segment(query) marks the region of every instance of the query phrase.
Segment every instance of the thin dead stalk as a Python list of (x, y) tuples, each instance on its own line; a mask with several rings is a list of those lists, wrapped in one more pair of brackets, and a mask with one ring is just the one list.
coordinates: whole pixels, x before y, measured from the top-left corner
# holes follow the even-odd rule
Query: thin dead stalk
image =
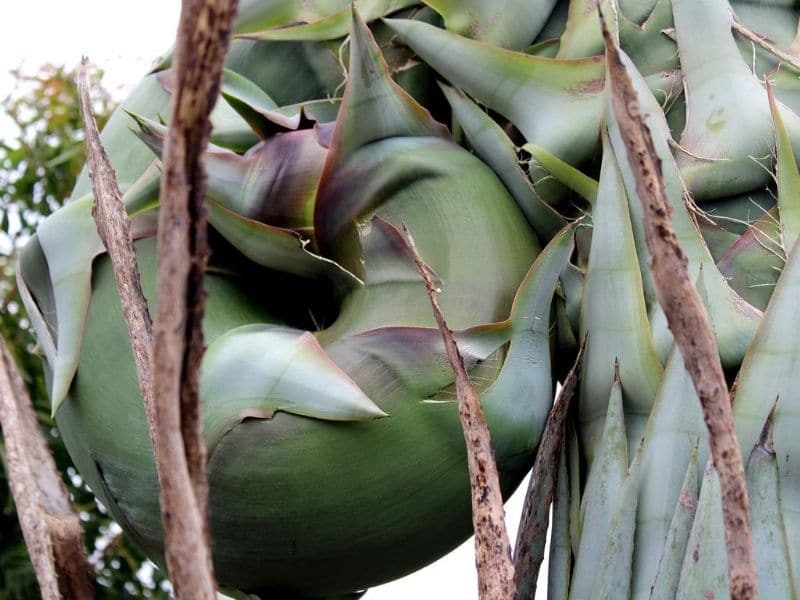
[(768, 39), (760, 34), (753, 31), (745, 25), (733, 14), (731, 21), (732, 29), (744, 37), (762, 48), (773, 55), (781, 61), (787, 64), (795, 71), (800, 72), (800, 58), (782, 50), (769, 41)]
[(490, 434), (477, 393), (466, 371), (462, 357), (453, 334), (446, 322), (440, 308), (437, 297), (438, 290), (434, 284), (432, 272), (420, 256), (410, 234), (406, 229), (406, 237), (413, 253), (416, 266), (424, 281), (433, 312), (444, 341), (447, 357), (454, 373), (460, 418), (465, 437), (472, 494), (472, 509), (479, 591), (480, 600), (511, 600), (514, 596), (514, 571), (509, 540), (505, 524), (505, 515), (498, 473), (491, 444)]
[(94, 596), (89, 576), (83, 542), (83, 530), (78, 516), (72, 508), (67, 490), (60, 477), (44, 436), (40, 429), (22, 378), (4, 340), (0, 339), (0, 419), (5, 443), (8, 477), (22, 531), (44, 600), (88, 600)]
[(516, 600), (533, 600), (536, 594), (536, 587), (539, 570), (544, 556), (546, 534), (549, 523), (549, 508), (553, 501), (561, 456), (565, 438), (565, 423), (577, 385), (586, 339), (580, 347), (574, 364), (567, 376), (550, 413), (539, 445), (523, 507), (514, 553)]
[(209, 115), (218, 97), (223, 62), (229, 43), (237, 6), (237, 0), (183, 0), (174, 59), (175, 90), (171, 104), (171, 115), (162, 158), (163, 170), (160, 193), (161, 205), (159, 217), (157, 295), (159, 299), (155, 317), (153, 358), (156, 424), (166, 452), (156, 454), (159, 471), (170, 474), (160, 480), (162, 510), (167, 547), (167, 563), (177, 598), (210, 599), (216, 596), (207, 523), (208, 501), (205, 446), (202, 437), (198, 398), (199, 368), (204, 349), (202, 327), (205, 295), (202, 282), (208, 259), (205, 195), (206, 173), (202, 156), (207, 146), (211, 127)]
[(635, 174), (637, 192), (643, 207), (643, 216), (654, 281), (658, 297), (699, 397), (708, 431), (712, 460), (720, 478), (731, 596), (735, 600), (757, 598), (755, 559), (749, 526), (748, 501), (743, 462), (735, 432), (730, 399), (716, 344), (703, 303), (687, 268), (687, 259), (679, 245), (671, 223), (672, 209), (667, 199), (660, 160), (655, 150), (650, 132), (644, 120), (637, 94), (623, 64), (617, 44), (603, 22), (611, 106), (618, 121), (629, 161)]
[(88, 59), (84, 58), (81, 63), (78, 78), (79, 100), (85, 135), (88, 169), (94, 195), (93, 214), (98, 232), (111, 261), (123, 312), (130, 338), (140, 391), (145, 406), (151, 438), (154, 438), (155, 429), (153, 396), (152, 353), (152, 323), (142, 289), (129, 218), (123, 203), (115, 172), (103, 148), (92, 109)]

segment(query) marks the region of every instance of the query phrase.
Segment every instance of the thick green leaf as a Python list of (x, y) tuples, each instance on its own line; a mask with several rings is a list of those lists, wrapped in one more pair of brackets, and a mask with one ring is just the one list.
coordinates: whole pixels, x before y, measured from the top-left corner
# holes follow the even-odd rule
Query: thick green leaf
[(593, 213), (593, 234), (582, 302), (580, 337), (588, 336), (587, 349), (581, 379), (581, 397), (580, 416), (586, 453), (591, 458), (594, 454), (607, 408), (608, 395), (612, 384), (613, 370), (609, 368), (609, 361), (618, 360), (620, 373), (625, 387), (626, 415), (628, 422), (629, 444), (637, 445), (660, 384), (663, 368), (653, 345), (629, 210), (621, 174), (610, 145), (604, 135), (604, 151), (598, 194)]
[(565, 222), (564, 218), (538, 196), (526, 174), (520, 167), (514, 145), (499, 125), (486, 113), (457, 89), (447, 86), (441, 86), (446, 97), (467, 138), (479, 157), (495, 171), (511, 193), (532, 226), (542, 240), (548, 240), (564, 226)]
[(778, 208), (773, 208), (748, 228), (725, 253), (719, 260), (718, 264), (720, 271), (733, 288), (749, 303), (761, 310), (766, 309), (786, 260), (781, 238), (780, 224), (778, 220)]
[[(766, 92), (740, 54), (731, 31), (731, 13), (727, 0), (711, 0), (700, 2), (693, 0), (673, 0), (675, 27), (686, 91), (687, 121), (679, 143), (685, 152), (678, 152), (678, 163), (689, 190), (699, 201), (748, 191), (767, 183), (769, 175), (763, 164), (771, 165), (771, 121)], [(785, 115), (794, 140), (798, 141), (798, 117), (787, 110)]]
[[(752, 448), (756, 443), (774, 402), (778, 399), (774, 417), (774, 441), (778, 459), (779, 494), (787, 539), (796, 541), (800, 536), (800, 464), (791, 458), (800, 455), (800, 442), (797, 433), (800, 422), (800, 413), (794, 400), (800, 385), (800, 344), (794, 325), (800, 321), (800, 303), (796, 302), (800, 294), (800, 246), (796, 245), (790, 255), (754, 340), (742, 364), (735, 393), (734, 410), (738, 439), (744, 449)], [(796, 545), (790, 547), (790, 553), (794, 583), (797, 589), (800, 558)]]
[[(317, 41), (332, 40), (349, 34), (351, 22), (351, 7), (348, 3), (338, 2), (344, 6), (336, 12), (325, 15), (321, 11), (312, 15), (307, 13), (300, 18), (295, 18), (295, 21), (304, 21), (302, 24), (280, 28), (273, 26), (271, 28), (244, 34), (240, 36), (252, 39), (270, 41)], [(368, 22), (408, 7), (418, 4), (419, 0), (356, 0), (352, 4), (364, 20)], [(297, 3), (298, 9), (303, 3)]]
[(632, 562), (634, 554), (634, 535), (636, 527), (636, 510), (642, 471), (639, 452), (638, 451), (620, 490), (619, 502), (610, 515), (608, 538), (601, 553), (601, 563), (596, 575), (594, 583), (590, 597), (611, 600), (630, 597), (632, 570)]
[(569, 4), (569, 10), (565, 30), (560, 39), (559, 58), (568, 59), (580, 58), (602, 54), (603, 44), (599, 18), (600, 9), (606, 17), (609, 29), (618, 36), (618, 8), (615, 0), (571, 0)]
[(759, 596), (765, 598), (793, 598), (797, 597), (791, 575), (788, 543), (782, 517), (782, 506), (779, 489), (777, 458), (773, 442), (773, 415), (770, 413), (765, 423), (758, 442), (752, 449), (747, 466), (747, 478), (750, 522), (757, 570)]
[[(49, 274), (54, 309), (58, 316), (53, 337), (55, 344), (55, 353), (47, 358), (53, 373), (50, 386), (53, 415), (67, 394), (78, 364), (88, 304), (91, 296), (92, 260), (106, 250), (98, 235), (92, 213), (93, 198), (88, 196), (68, 204), (41, 223), (37, 232), (38, 243)], [(133, 237), (154, 235), (156, 223), (149, 217), (133, 220)], [(38, 309), (32, 306), (31, 315), (39, 314)], [(44, 332), (45, 326), (38, 323), (37, 329)], [(47, 320), (53, 319), (53, 315), (41, 315)], [(53, 350), (48, 342), (44, 347)], [(40, 263), (37, 268), (45, 267)]]
[(703, 480), (698, 504), (681, 570), (680, 580), (675, 598), (682, 600), (694, 600), (700, 598), (726, 598), (730, 597), (728, 579), (728, 563), (726, 549), (720, 484), (717, 472), (709, 461)]
[(334, 283), (342, 289), (360, 285), (361, 281), (354, 275), (335, 262), (311, 252), (307, 248), (308, 241), (294, 231), (269, 225), (250, 219), (230, 210), (210, 198), (207, 203), (209, 223), (229, 242), (248, 258), (258, 264), (278, 271), (309, 278), (324, 278)]
[(626, 426), (623, 410), (623, 394), (618, 372), (611, 363), (606, 363), (614, 375), (607, 404), (607, 413), (604, 427), (595, 458), (589, 471), (581, 506), (583, 516), (580, 543), (576, 556), (569, 596), (571, 600), (587, 600), (594, 597), (594, 586), (603, 563), (602, 549), (606, 547), (611, 531), (613, 517), (618, 511), (623, 498), (622, 492), (628, 473), (628, 452)]
[(310, 333), (275, 325), (247, 325), (231, 330), (218, 338), (207, 348), (203, 360), (199, 394), (204, 399), (202, 416), (206, 441), (210, 454), (229, 430), (247, 418), (270, 419), (279, 411), (320, 419), (339, 421), (370, 420), (387, 416), (331, 358)]
[(653, 600), (674, 600), (678, 588), (681, 569), (698, 503), (699, 483), (697, 448), (696, 444), (692, 451), (667, 535), (663, 549), (654, 583), (646, 588), (639, 591), (638, 597), (645, 598), (649, 597)]
[[(645, 430), (642, 451), (642, 482), (638, 506), (632, 590), (634, 598), (647, 597), (663, 558), (664, 546), (680, 497), (682, 483), (685, 479), (685, 465), (690, 461), (692, 453), (697, 454), (698, 440), (702, 440), (699, 460), (704, 462), (709, 453), (706, 430), (699, 400), (679, 349), (673, 347), (656, 400)], [(663, 583), (676, 587), (683, 554), (681, 551), (677, 563), (671, 566), (677, 571)], [(695, 468), (696, 481), (698, 476)]]
[(575, 165), (584, 162), (596, 148), (602, 104), (601, 98), (604, 74), (602, 57), (573, 60), (556, 60), (506, 50), (456, 35), (425, 24), (402, 20), (386, 20), (387, 24), (427, 63), (457, 87), (511, 120), (524, 134), (527, 141), (543, 147), (568, 163)]
[(793, 248), (800, 234), (800, 174), (792, 147), (781, 112), (778, 107), (770, 88), (767, 87), (771, 113), (775, 128), (776, 142), (776, 168), (778, 199), (783, 247), (787, 253)]
[(523, 455), (532, 449), (529, 444), (531, 430), (536, 432), (537, 443), (553, 402), (553, 386), (550, 350), (550, 322), (551, 306), (558, 278), (565, 268), (574, 249), (574, 228), (566, 226), (545, 248), (531, 267), (517, 291), (510, 314), (511, 334), (510, 347), (498, 379), (481, 397), (488, 423), (503, 423), (507, 436), (502, 440), (493, 440), (495, 452), (506, 455)]
[[(253, 147), (243, 156), (229, 150), (212, 145), (206, 150), (207, 180), (207, 195), (223, 207), (244, 217), (278, 227), (298, 230), (308, 235), (312, 232), (314, 204), (327, 150), (320, 142), (315, 130), (306, 129), (275, 135)], [(137, 115), (132, 115), (138, 126), (137, 134), (157, 156), (162, 152), (166, 130), (164, 126)]]
[(555, 0), (462, 0), (425, 0), (425, 4), (435, 9), (444, 19), (447, 29), (462, 36), (484, 41), (493, 45), (519, 51), (524, 49), (533, 42), (541, 31), (556, 4)]
[(587, 200), (592, 206), (595, 202), (598, 190), (598, 182), (581, 171), (563, 161), (542, 147), (527, 143), (521, 148), (527, 152), (545, 169), (561, 183)]
[[(362, 377), (370, 380), (370, 389), (380, 389), (388, 393), (399, 387), (419, 398), (428, 398), (454, 381), (454, 375), (446, 355), (442, 337), (438, 329), (417, 327), (385, 327), (371, 330), (341, 339), (327, 345), (325, 349), (337, 364), (347, 365), (348, 371), (358, 371)], [(466, 368), (471, 370), (479, 362), (487, 359), (510, 339), (510, 324), (503, 323), (476, 327), (454, 333)]]

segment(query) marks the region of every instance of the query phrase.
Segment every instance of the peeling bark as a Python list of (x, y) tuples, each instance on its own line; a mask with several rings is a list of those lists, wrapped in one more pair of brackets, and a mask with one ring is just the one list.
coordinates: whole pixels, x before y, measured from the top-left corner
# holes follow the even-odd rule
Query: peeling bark
[(471, 487), (473, 525), (475, 537), (476, 564), (478, 575), (479, 596), (481, 600), (511, 600), (514, 596), (514, 567), (511, 557), (511, 549), (505, 523), (505, 515), (498, 473), (490, 438), (490, 434), (479, 398), (464, 366), (464, 362), (452, 331), (448, 326), (441, 311), (437, 297), (438, 290), (433, 281), (434, 277), (430, 269), (420, 256), (410, 234), (405, 230), (409, 246), (413, 252), (415, 264), (424, 281), (433, 312), (443, 339), (448, 360), (455, 376), (455, 382), (460, 418), (465, 438)]
[(646, 238), (651, 257), (651, 268), (658, 298), (699, 397), (708, 431), (712, 460), (720, 478), (731, 596), (735, 600), (757, 598), (755, 559), (749, 525), (748, 501), (743, 462), (735, 432), (730, 398), (716, 344), (702, 300), (689, 274), (687, 260), (678, 242), (671, 223), (672, 210), (666, 195), (660, 160), (655, 150), (650, 132), (645, 122), (636, 92), (621, 60), (619, 48), (603, 22), (611, 106), (618, 121), (629, 159), (635, 175), (637, 193), (642, 203)]
[(88, 600), (94, 596), (88, 572), (83, 542), (83, 530), (78, 516), (72, 508), (66, 488), (60, 477), (44, 436), (40, 429), (22, 378), (4, 341), (0, 338), (0, 422), (3, 432), (9, 481), (26, 545), (38, 580), (42, 596), (46, 600)]

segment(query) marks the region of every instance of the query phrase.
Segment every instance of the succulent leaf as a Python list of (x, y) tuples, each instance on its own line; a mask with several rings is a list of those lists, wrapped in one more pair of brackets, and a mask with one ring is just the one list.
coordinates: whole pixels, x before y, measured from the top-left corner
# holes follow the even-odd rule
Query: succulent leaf
[(531, 225), (542, 240), (548, 240), (566, 224), (564, 218), (538, 196), (527, 176), (519, 166), (515, 147), (499, 125), (460, 91), (455, 88), (443, 85), (442, 89), (461, 127), (479, 157), (492, 167), (512, 194)]
[(522, 0), (425, 0), (425, 4), (432, 7), (443, 17), (448, 30), (463, 36), (484, 41), (493, 45), (520, 51), (525, 49), (540, 33), (556, 4), (556, 0), (537, 0), (533, 2)]
[(593, 456), (605, 412), (613, 373), (608, 367), (609, 356), (619, 360), (620, 375), (624, 383), (628, 434), (631, 445), (637, 445), (656, 394), (664, 370), (653, 345), (627, 200), (620, 170), (609, 143), (604, 135), (604, 151), (597, 199), (593, 213), (592, 243), (586, 275), (581, 312), (580, 337), (588, 336), (586, 358), (581, 378), (581, 421), (588, 457)]
[(779, 490), (777, 458), (773, 442), (773, 413), (770, 413), (764, 425), (760, 436), (750, 455), (747, 467), (748, 495), (753, 542), (755, 550), (759, 589), (759, 595), (765, 598), (797, 597), (791, 575), (789, 553), (789, 545), (783, 524), (781, 499)]
[(223, 436), (244, 419), (271, 419), (277, 411), (334, 421), (370, 420), (387, 416), (330, 357), (310, 333), (274, 325), (247, 325), (228, 331), (210, 344), (204, 356), (199, 394), (204, 398), (203, 420), (206, 443), (211, 455)]
[(610, 539), (613, 517), (617, 512), (623, 500), (622, 490), (628, 474), (628, 452), (626, 427), (623, 409), (623, 394), (618, 371), (615, 371), (611, 388), (604, 428), (595, 459), (590, 469), (581, 505), (582, 521), (580, 544), (576, 556), (569, 596), (571, 600), (580, 600), (594, 597), (594, 585), (603, 565), (603, 555), (597, 548), (605, 548)]
[(704, 598), (724, 598), (729, 596), (727, 557), (725, 549), (721, 493), (718, 474), (709, 461), (702, 483), (697, 508), (681, 570), (680, 580), (675, 598), (681, 599)]
[[(648, 595), (653, 600), (672, 600), (676, 597), (682, 564), (686, 551), (699, 498), (699, 479), (697, 451), (696, 444), (691, 453), (684, 478), (663, 548), (663, 552), (659, 561), (655, 579), (651, 586), (640, 591), (639, 596), (644, 598)], [(647, 578), (643, 577), (645, 584)]]
[[(596, 147), (601, 107), (601, 97), (604, 69), (601, 57), (572, 60), (558, 60), (509, 51), (453, 34), (422, 23), (403, 20), (389, 19), (384, 22), (427, 63), (455, 86), (508, 118), (521, 130), (527, 141), (543, 147), (568, 163), (576, 165), (585, 161)], [(568, 113), (569, 119), (561, 118)]]

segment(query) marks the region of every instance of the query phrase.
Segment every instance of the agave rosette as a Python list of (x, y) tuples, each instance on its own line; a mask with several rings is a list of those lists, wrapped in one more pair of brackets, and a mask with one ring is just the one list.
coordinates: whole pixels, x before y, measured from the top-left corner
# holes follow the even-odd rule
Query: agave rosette
[[(243, 1), (206, 152), (213, 265), (207, 275), (206, 350), (201, 381), (216, 572), (221, 583), (253, 593), (324, 597), (345, 595), (396, 577), (430, 562), (469, 535), (469, 483), (450, 367), (402, 228), (407, 227), (438, 279), (443, 312), (454, 331), (487, 415), (504, 491), (510, 492), (529, 468), (551, 404), (554, 381), (566, 372), (582, 339), (587, 338), (577, 402), (556, 479), (548, 597), (680, 597), (728, 593), (718, 481), (712, 468), (699, 403), (655, 296), (635, 181), (614, 116), (608, 107), (598, 3), (620, 43), (659, 156), (677, 235), (704, 299), (727, 373), (737, 383), (734, 409), (747, 470), (762, 596), (795, 597), (799, 585), (800, 473), (796, 472), (797, 307), (800, 174), (794, 157), (800, 152), (798, 66), (781, 60), (768, 46), (798, 55), (796, 3), (673, 0), (529, 1), (370, 0), (278, 2)], [(21, 257), (19, 283), (47, 361), (55, 418), (80, 473), (128, 533), (157, 561), (162, 554), (155, 468), (112, 274), (90, 216), (91, 195), (84, 175), (67, 206), (44, 223)], [(153, 310), (158, 164), (172, 84), (168, 58), (138, 86), (102, 132), (133, 222), (145, 292)], [(747, 37), (737, 22), (762, 34)]]

